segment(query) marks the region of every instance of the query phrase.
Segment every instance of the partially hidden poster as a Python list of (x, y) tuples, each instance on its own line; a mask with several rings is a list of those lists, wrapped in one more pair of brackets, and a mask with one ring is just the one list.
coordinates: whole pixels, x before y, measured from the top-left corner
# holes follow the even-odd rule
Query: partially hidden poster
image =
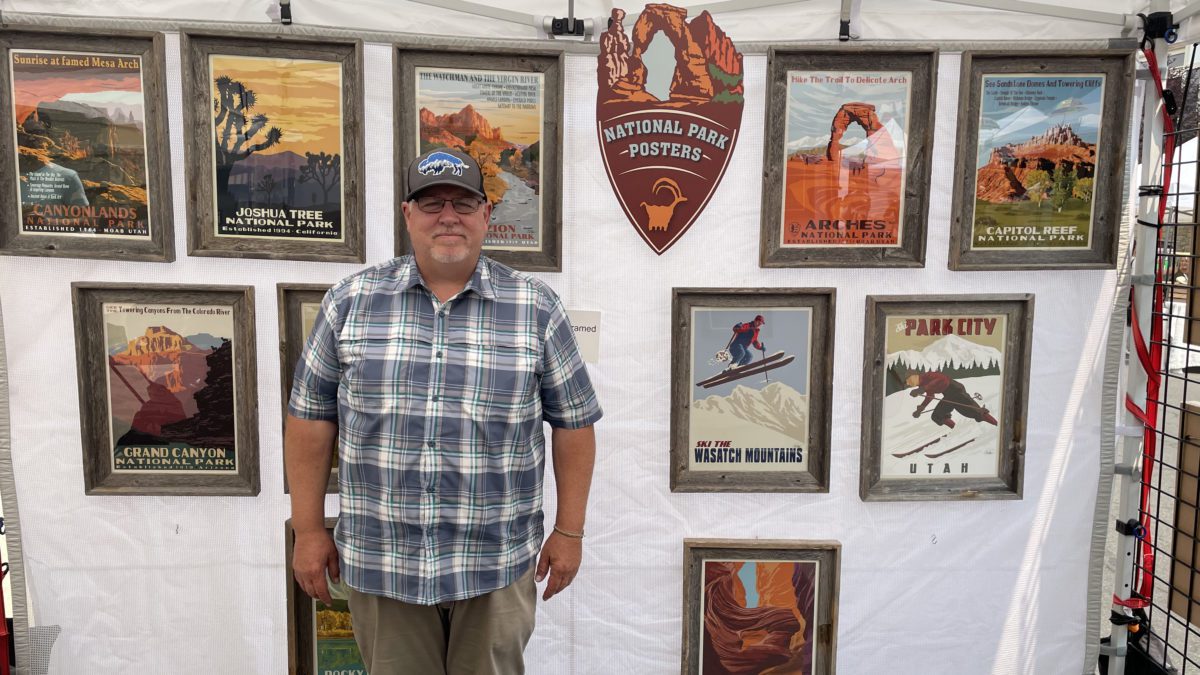
[(905, 71), (860, 72), (826, 71), (791, 71), (787, 73), (787, 110), (784, 154), (785, 160), (782, 247), (837, 246), (895, 247), (900, 245), (906, 177), (906, 151), (911, 113), (912, 73)]
[(994, 477), (998, 475), (999, 426), (1004, 416), (1003, 391), (1007, 317), (1002, 314), (972, 315), (896, 315), (886, 317), (884, 383), (880, 383), (884, 394), (880, 478), (939, 478)]
[(163, 305), (104, 302), (103, 306), (113, 473), (202, 474), (237, 473), (235, 401), (236, 397), (233, 307), (210, 305)]
[(249, 237), (288, 240), (344, 241), (345, 233), (343, 218), (343, 107), (342, 66), (339, 62), (305, 59), (256, 57), (214, 54), (209, 56), (212, 108), (213, 171), (215, 211), (214, 232), (219, 237)]
[(513, 72), (490, 70), (417, 67), (415, 100), (419, 111), (416, 128), (418, 153), (442, 147), (461, 150), (475, 159), (482, 170), (487, 198), (494, 206), (484, 245), (489, 250), (536, 251), (542, 248), (544, 221), (541, 160), (545, 144), (555, 140), (542, 137), (545, 92), (544, 75), (539, 72)]
[(808, 308), (749, 307), (742, 309), (692, 307), (691, 321), (691, 403), (689, 416), (688, 455), (690, 470), (732, 472), (806, 471), (809, 465), (809, 385), (810, 373), (812, 310)]
[(703, 571), (700, 671), (701, 675), (734, 675), (766, 673), (813, 675), (815, 658), (814, 630), (818, 614), (816, 586), (819, 575), (819, 561), (737, 560), (704, 560)]
[(1053, 75), (982, 75), (975, 168), (972, 249), (1088, 249), (1091, 245), (1095, 198), (1093, 193), (1102, 118), (1105, 78), (1103, 74)]
[(149, 194), (147, 184), (145, 105), (140, 55), (12, 49), (9, 53), (14, 112), (20, 227), (21, 234), (105, 238), (150, 238)]
[(315, 635), (313, 661), (314, 665), (313, 670), (314, 675), (367, 675), (367, 671), (354, 636), (352, 618), (346, 600), (334, 596), (332, 605), (327, 605), (319, 600), (309, 600), (313, 603), (314, 631)]

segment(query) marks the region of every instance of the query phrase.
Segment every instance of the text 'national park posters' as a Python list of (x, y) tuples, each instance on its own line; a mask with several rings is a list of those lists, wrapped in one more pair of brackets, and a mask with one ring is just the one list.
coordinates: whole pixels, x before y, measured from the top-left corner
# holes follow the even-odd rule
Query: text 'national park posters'
[(215, 234), (220, 237), (248, 237), (292, 240), (343, 241), (346, 235), (343, 220), (343, 131), (342, 66), (339, 62), (291, 58), (271, 58), (212, 54), (208, 57), (211, 82), (214, 198), (215, 204)]
[(102, 238), (150, 238), (149, 197), (147, 188), (146, 127), (141, 57), (136, 55), (11, 49), (9, 65), (12, 83), (21, 234)]
[(233, 307), (208, 305), (167, 305), (104, 303), (103, 308), (113, 473), (172, 473), (237, 474)]
[(688, 436), (689, 469), (693, 471), (747, 472), (802, 471), (809, 470), (809, 393), (812, 311), (808, 308), (771, 308), (721, 309), (696, 307), (692, 308), (691, 395)]
[(489, 250), (537, 251), (542, 248), (544, 220), (541, 186), (541, 159), (544, 142), (554, 140), (542, 138), (545, 86), (543, 73), (417, 67), (415, 99), (419, 110), (417, 136), (419, 154), (441, 147), (459, 149), (477, 160), (483, 174), (486, 195), (494, 207), (484, 245)]
[(900, 246), (906, 176), (906, 144), (911, 113), (912, 72), (788, 71), (784, 185), (782, 247), (857, 245), (877, 247)]
[(1003, 314), (960, 315), (930, 315), (890, 315), (886, 317), (882, 421), (880, 478), (943, 478), (996, 477), (999, 471), (1000, 427), (1005, 414), (1003, 396), (1007, 316)]
[(1105, 74), (1068, 74), (1045, 76), (1028, 74), (982, 75), (976, 168), (974, 212), (971, 245), (972, 249), (1089, 249), (1091, 242), (1095, 198), (1094, 191), (1105, 84)]

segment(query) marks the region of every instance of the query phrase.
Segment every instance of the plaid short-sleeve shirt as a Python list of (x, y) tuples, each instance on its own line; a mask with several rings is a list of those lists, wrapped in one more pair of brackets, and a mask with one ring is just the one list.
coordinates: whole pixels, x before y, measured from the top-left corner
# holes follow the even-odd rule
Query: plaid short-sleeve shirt
[(296, 417), (338, 422), (340, 517), (335, 531), (345, 583), (356, 590), (425, 605), (477, 596), (513, 584), (534, 562), (543, 538), (542, 496), (544, 461), (543, 419), (555, 427), (580, 428), (594, 424), (602, 414), (559, 298), (546, 284), (482, 256), (465, 290), (441, 305), (425, 285), (410, 255), (362, 271), (328, 291), (296, 370), (288, 411)]

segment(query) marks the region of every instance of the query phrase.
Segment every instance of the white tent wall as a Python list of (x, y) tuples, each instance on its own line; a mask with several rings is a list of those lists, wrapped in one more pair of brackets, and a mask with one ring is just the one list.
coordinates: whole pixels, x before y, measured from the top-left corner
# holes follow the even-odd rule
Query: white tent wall
[[(569, 53), (565, 73), (563, 273), (540, 275), (558, 290), (568, 307), (602, 311), (601, 361), (589, 367), (607, 414), (597, 427), (599, 449), (582, 572), (565, 594), (539, 606), (538, 628), (526, 654), (530, 673), (669, 673), (679, 671), (684, 537), (832, 539), (843, 543), (836, 660), (839, 673), (1074, 674), (1084, 672), (1092, 527), (1101, 462), (1101, 379), (1116, 272), (950, 272), (947, 261), (960, 58), (949, 50), (940, 55), (926, 267), (906, 270), (760, 269), (758, 259), (766, 56), (747, 50), (744, 126), (723, 182), (690, 231), (667, 254), (656, 256), (629, 225), (607, 183), (595, 138), (595, 53)], [(168, 32), (167, 58), (176, 262), (167, 264), (0, 257), (0, 297), (9, 369), (13, 467), (20, 504), (29, 604), (40, 625), (62, 625), (51, 673), (283, 673), (288, 669), (283, 529), (290, 505), (283, 491), (276, 282), (335, 282), (361, 265), (187, 257), (182, 106), (177, 33)], [(261, 491), (257, 497), (86, 497), (83, 488), (70, 287), (72, 281), (247, 284), (255, 287)], [(1035, 293), (1036, 299), (1024, 499), (1003, 502), (863, 503), (858, 495), (864, 307), (867, 294)], [(826, 494), (672, 494), (668, 488), (671, 287), (836, 287), (837, 297), (830, 492)], [(864, 1), (854, 33), (874, 40), (1056, 40), (1120, 38), (1122, 27), (917, 1)], [(367, 257), (373, 263), (393, 255), (392, 54), (386, 44), (369, 43), (365, 49)], [(348, 28), (534, 40), (536, 30), (409, 2), (295, 2), (296, 21)], [(6, 21), (17, 11), (75, 15), (36, 21), (67, 23), (94, 16), (155, 20), (267, 21), (268, 2), (8, 0), (0, 5)], [(715, 15), (719, 24), (738, 42), (834, 38), (840, 3), (816, 0), (798, 5)], [(504, 6), (533, 15), (566, 15), (566, 4), (523, 1)], [(1140, 11), (1131, 2), (1094, 0), (1060, 5), (1121, 13)], [(611, 3), (577, 2), (576, 16), (606, 16)], [(547, 514), (554, 510), (553, 478), (548, 471)]]

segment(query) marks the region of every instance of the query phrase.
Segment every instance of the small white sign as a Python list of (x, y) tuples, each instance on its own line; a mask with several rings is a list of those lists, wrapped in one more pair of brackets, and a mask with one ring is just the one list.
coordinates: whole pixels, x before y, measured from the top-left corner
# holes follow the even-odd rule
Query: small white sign
[(575, 338), (580, 350), (580, 354), (586, 363), (597, 363), (599, 359), (599, 334), (601, 318), (601, 311), (567, 309), (568, 316), (573, 327)]

